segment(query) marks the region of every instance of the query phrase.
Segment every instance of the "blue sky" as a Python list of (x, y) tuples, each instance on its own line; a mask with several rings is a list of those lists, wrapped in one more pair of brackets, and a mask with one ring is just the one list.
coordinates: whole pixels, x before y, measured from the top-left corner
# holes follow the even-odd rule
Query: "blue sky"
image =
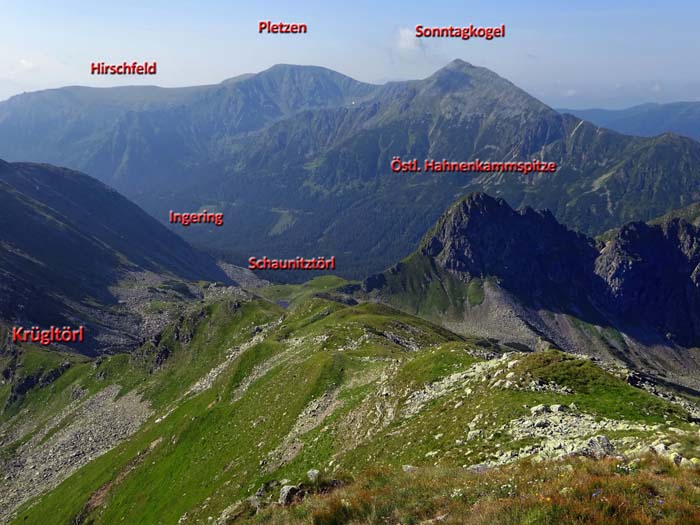
[[(373, 82), (424, 77), (456, 57), (489, 68), (554, 107), (621, 107), (652, 101), (700, 100), (700, 35), (696, 26), (700, 18), (700, 2), (680, 1), (665, 2), (576, 0), (516, 2), (426, 1), (375, 1), (357, 0), (339, 5), (330, 1), (281, 2), (277, 1), (152, 0), (115, 2), (63, 0), (0, 0), (4, 24), (0, 36), (0, 99), (19, 92), (68, 85), (108, 86), (141, 83), (174, 86), (214, 83), (242, 73), (259, 71), (277, 63), (313, 64), (329, 67), (361, 80)], [(471, 24), (488, 26), (506, 24), (507, 38), (493, 40), (417, 39), (413, 36), (416, 23), (431, 26)], [(90, 61), (115, 62), (157, 60), (160, 73), (155, 77), (94, 77), (89, 74)], [(258, 20), (308, 23), (307, 35), (258, 35)]]

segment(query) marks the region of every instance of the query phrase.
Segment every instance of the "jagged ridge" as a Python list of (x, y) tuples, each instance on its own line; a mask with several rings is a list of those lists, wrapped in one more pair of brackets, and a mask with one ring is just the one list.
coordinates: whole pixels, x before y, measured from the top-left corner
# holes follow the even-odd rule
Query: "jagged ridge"
[[(700, 229), (681, 218), (666, 219), (659, 224), (632, 223), (609, 235), (605, 244), (571, 231), (559, 224), (551, 213), (535, 211), (529, 208), (516, 212), (503, 200), (476, 193), (461, 200), (450, 208), (424, 238), (418, 250), (398, 265), (365, 280), (362, 289), (368, 296), (441, 321), (448, 327), (465, 320), (462, 331), (519, 341), (535, 347), (538, 338), (544, 338), (568, 350), (578, 351), (645, 364), (660, 358), (655, 346), (692, 348), (700, 344), (698, 278), (700, 258)], [(675, 356), (685, 364), (675, 370), (690, 379), (698, 368), (692, 351), (677, 350)], [(651, 367), (658, 373), (668, 373), (673, 366), (662, 360)], [(645, 357), (636, 356), (635, 341), (645, 348)], [(580, 331), (589, 332), (589, 337), (579, 338)]]

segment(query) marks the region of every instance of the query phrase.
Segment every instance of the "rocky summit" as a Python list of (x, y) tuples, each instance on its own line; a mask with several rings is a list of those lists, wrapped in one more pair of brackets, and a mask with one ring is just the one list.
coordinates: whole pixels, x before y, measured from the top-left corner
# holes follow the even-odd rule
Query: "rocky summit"
[(624, 226), (606, 243), (595, 263), (595, 271), (606, 284), (606, 294), (612, 307), (625, 317), (637, 319), (659, 329), (668, 339), (684, 346), (698, 346), (700, 339), (700, 229), (682, 218), (673, 218), (654, 225), (635, 223)]
[[(632, 223), (607, 234), (604, 243), (572, 231), (559, 223), (551, 213), (527, 208), (515, 211), (503, 200), (476, 192), (455, 203), (427, 234), (416, 252), (387, 271), (367, 278), (358, 292), (360, 296), (394, 305), (409, 312), (427, 316), (457, 331), (509, 340), (535, 347), (545, 341), (566, 349), (617, 361), (657, 374), (683, 376), (687, 384), (694, 385), (698, 367), (696, 348), (700, 343), (698, 289), (700, 229), (683, 218), (668, 217), (654, 224)], [(664, 348), (679, 364), (675, 366), (659, 356), (659, 348)]]
[(539, 212), (528, 207), (519, 212), (514, 210), (502, 199), (496, 199), (482, 193), (475, 193), (456, 204), (441, 218), (422, 243), (419, 253), (433, 259), (442, 268), (466, 281), (476, 278), (497, 277), (499, 284), (525, 302), (544, 305), (552, 308), (564, 306), (587, 300), (595, 288), (593, 269), (598, 252), (594, 241), (563, 226), (547, 211)]

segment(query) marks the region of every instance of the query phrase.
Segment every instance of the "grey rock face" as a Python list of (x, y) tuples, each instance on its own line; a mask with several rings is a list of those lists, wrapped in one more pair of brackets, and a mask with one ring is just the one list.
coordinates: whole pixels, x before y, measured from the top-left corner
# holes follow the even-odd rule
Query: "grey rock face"
[(281, 490), (278, 502), (281, 505), (290, 505), (294, 500), (296, 496), (300, 494), (300, 487), (293, 485), (284, 485)]
[(555, 289), (558, 297), (566, 301), (577, 301), (586, 297), (585, 291), (591, 286), (593, 264), (598, 252), (592, 240), (574, 232), (559, 224), (550, 212), (527, 208), (516, 212), (502, 199), (496, 199), (481, 193), (471, 195), (450, 208), (438, 223), (436, 230), (423, 241), (422, 253), (434, 258), (444, 268), (471, 278), (486, 275), (498, 276), (502, 286), (526, 302), (553, 300)]
[(606, 283), (606, 297), (615, 309), (627, 317), (633, 316), (654, 326), (669, 339), (685, 346), (695, 345), (700, 335), (700, 229), (682, 219), (673, 219), (659, 225), (650, 225), (643, 223), (632, 223), (623, 227), (607, 244), (596, 261), (595, 271)]
[(419, 252), (435, 261), (438, 266), (465, 281), (486, 276), (496, 277), (500, 287), (514, 295), (525, 305), (564, 312), (602, 326), (614, 325), (617, 319), (643, 327), (652, 327), (660, 336), (687, 348), (700, 345), (700, 228), (680, 218), (667, 219), (658, 224), (630, 223), (616, 231), (604, 245), (562, 226), (549, 211), (536, 211), (528, 207), (516, 212), (503, 200), (475, 192), (452, 206), (423, 240)]
[(315, 483), (319, 478), (320, 474), (319, 470), (315, 469), (310, 469), (307, 473), (307, 478), (308, 478), (310, 482)]
[(614, 447), (608, 438), (603, 435), (599, 435), (590, 439), (583, 448), (576, 452), (580, 454), (591, 456), (595, 458), (600, 458), (614, 454)]

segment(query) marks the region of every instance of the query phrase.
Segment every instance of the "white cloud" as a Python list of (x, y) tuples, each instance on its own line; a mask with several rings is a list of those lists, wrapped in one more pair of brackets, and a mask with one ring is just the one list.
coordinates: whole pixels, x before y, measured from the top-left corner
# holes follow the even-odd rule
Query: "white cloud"
[(662, 90), (663, 89), (660, 83), (658, 82), (657, 82), (651, 87), (651, 91), (655, 93), (660, 93)]
[(421, 40), (415, 36), (415, 32), (409, 28), (400, 28), (398, 32), (397, 43), (397, 47), (401, 50), (414, 50), (423, 49), (423, 44)]
[(26, 59), (22, 58), (20, 58), (18, 62), (20, 71), (24, 71), (27, 72), (35, 70), (38, 67), (34, 63)]
[(578, 94), (578, 92), (576, 89), (570, 88), (566, 90), (565, 90), (563, 94), (566, 97), (572, 97)]

